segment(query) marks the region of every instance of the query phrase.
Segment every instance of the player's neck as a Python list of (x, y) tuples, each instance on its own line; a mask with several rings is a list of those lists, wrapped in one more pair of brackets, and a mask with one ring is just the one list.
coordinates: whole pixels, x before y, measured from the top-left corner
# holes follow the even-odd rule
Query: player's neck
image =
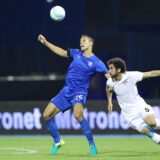
[(92, 50), (85, 50), (84, 52), (83, 50), (83, 54), (85, 57), (89, 57), (93, 55), (93, 54)]
[(116, 82), (117, 81), (120, 81), (122, 78), (122, 74), (119, 74), (119, 75), (115, 77)]

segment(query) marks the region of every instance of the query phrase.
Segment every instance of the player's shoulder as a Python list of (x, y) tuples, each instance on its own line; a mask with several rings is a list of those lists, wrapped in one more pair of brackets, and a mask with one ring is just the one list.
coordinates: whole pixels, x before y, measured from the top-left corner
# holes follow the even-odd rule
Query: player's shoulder
[(134, 71), (126, 71), (124, 75), (127, 76), (132, 76), (134, 73)]
[(69, 52), (81, 53), (82, 53), (80, 49), (73, 49), (71, 48), (67, 50), (71, 51)]
[(136, 76), (138, 74), (144, 74), (142, 72), (138, 71), (127, 71), (125, 74), (128, 76)]
[(68, 49), (68, 53), (69, 57), (76, 57), (74, 56), (78, 55), (82, 54), (82, 51), (78, 49)]
[(97, 62), (95, 63), (104, 64), (104, 63), (100, 58), (95, 55), (94, 54), (93, 59)]
[(112, 78), (111, 77), (109, 78), (108, 79), (106, 83), (108, 87), (112, 87), (112, 86), (114, 83)]
[(128, 77), (135, 82), (141, 81), (143, 78), (143, 72), (137, 71), (130, 71), (126, 74), (129, 75), (126, 77)]

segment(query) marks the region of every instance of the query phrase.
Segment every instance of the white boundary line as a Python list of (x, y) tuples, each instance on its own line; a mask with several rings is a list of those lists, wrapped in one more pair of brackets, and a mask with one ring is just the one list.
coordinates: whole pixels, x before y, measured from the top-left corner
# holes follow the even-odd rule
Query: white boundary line
[[(38, 152), (37, 150), (30, 149), (24, 148), (10, 147), (0, 147), (0, 155), (5, 155), (10, 154), (14, 155), (15, 153), (15, 155), (22, 154), (34, 154)], [(3, 153), (3, 151), (11, 151), (7, 153)]]

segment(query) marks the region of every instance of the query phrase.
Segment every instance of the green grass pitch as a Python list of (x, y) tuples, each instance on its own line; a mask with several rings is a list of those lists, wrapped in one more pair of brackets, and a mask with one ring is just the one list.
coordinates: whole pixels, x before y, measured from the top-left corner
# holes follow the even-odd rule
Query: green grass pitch
[(80, 136), (81, 137), (76, 137), (72, 136), (68, 137), (67, 136), (61, 137), (65, 140), (66, 144), (63, 148), (60, 149), (56, 155), (52, 156), (49, 154), (51, 149), (52, 143), (52, 139), (48, 136), (19, 136), (21, 137), (13, 136), (0, 136), (0, 160), (152, 160), (160, 160), (160, 145), (156, 144), (146, 137), (130, 137), (126, 136), (120, 137), (95, 136), (95, 140), (98, 150), (98, 154), (95, 156), (90, 156), (88, 152), (88, 146), (87, 142), (84, 137)]

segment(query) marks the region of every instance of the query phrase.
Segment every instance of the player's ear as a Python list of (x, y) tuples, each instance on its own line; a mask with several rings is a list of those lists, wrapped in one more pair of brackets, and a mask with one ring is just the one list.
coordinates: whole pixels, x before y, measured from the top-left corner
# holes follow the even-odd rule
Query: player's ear
[(91, 45), (93, 48), (93, 42), (91, 40)]
[(121, 69), (119, 67), (117, 70), (118, 73), (121, 73)]

